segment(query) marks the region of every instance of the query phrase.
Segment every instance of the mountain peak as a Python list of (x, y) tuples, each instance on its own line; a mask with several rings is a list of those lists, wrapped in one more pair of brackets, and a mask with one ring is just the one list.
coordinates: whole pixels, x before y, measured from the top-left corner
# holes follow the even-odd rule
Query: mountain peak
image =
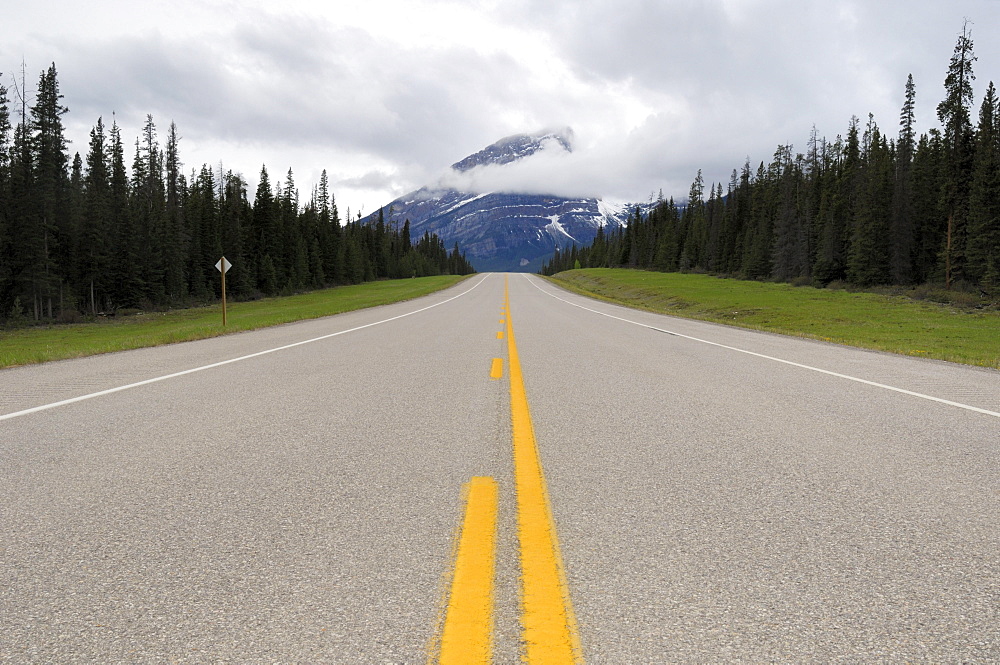
[[(593, 198), (565, 198), (560, 196), (463, 188), (458, 184), (444, 185), (440, 181), (436, 187), (424, 187), (388, 204), (390, 223), (409, 220), (413, 239), (426, 232), (437, 234), (448, 247), (456, 242), (478, 271), (494, 270), (535, 271), (557, 251), (575, 245), (586, 245), (593, 240), (599, 228), (617, 229), (627, 224), (629, 208)], [(455, 164), (452, 168), (459, 173), (482, 167), (508, 164), (543, 151), (572, 151), (573, 130), (567, 128), (506, 137)], [(374, 213), (363, 221), (370, 224), (376, 218)]]
[(570, 127), (559, 130), (546, 130), (533, 134), (519, 134), (506, 137), (478, 152), (452, 165), (455, 171), (464, 172), (479, 166), (507, 164), (527, 157), (543, 149), (549, 148), (555, 145), (567, 152), (572, 152), (573, 131)]

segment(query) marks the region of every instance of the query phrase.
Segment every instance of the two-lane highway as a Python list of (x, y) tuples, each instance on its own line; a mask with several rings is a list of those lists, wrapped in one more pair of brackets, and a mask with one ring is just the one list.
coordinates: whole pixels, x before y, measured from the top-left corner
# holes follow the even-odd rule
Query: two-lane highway
[(520, 501), (530, 493), (515, 476), (516, 415), (512, 426), (512, 331), (558, 555), (576, 654), (593, 663), (684, 662), (988, 662), (1000, 660), (1000, 467), (1000, 372), (851, 349), (631, 311), (572, 295), (532, 275), (482, 275), (425, 299), (225, 338), (0, 372), (0, 438), (0, 660), (7, 662), (424, 662), (438, 654), (451, 596), (470, 486), (494, 486), (496, 507), (493, 580), (488, 648), (495, 662), (516, 662), (530, 652), (527, 564)]

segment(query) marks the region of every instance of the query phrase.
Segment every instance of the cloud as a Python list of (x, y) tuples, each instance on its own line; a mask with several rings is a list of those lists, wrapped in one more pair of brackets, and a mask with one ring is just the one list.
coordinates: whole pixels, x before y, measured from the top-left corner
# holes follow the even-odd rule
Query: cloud
[[(685, 1), (657, 3), (640, 0), (594, 0), (584, 3), (555, 3), (544, 0), (525, 0), (504, 4), (503, 18), (513, 23), (560, 27), (546, 32), (567, 68), (595, 89), (618, 87), (625, 95), (644, 102), (652, 111), (629, 129), (618, 125), (606, 140), (632, 146), (627, 150), (607, 151), (621, 160), (608, 165), (647, 182), (658, 175), (664, 187), (683, 195), (681, 170), (689, 182), (700, 167), (708, 178), (725, 181), (748, 155), (753, 161), (768, 160), (778, 144), (805, 145), (812, 125), (831, 139), (846, 131), (851, 116), (873, 112), (884, 131), (894, 135), (907, 74), (913, 71), (918, 85), (918, 120), (923, 131), (936, 124), (932, 115), (956, 33), (967, 13), (997, 19), (996, 5), (980, 1), (954, 4), (934, 3), (798, 2), (793, 0)], [(992, 43), (979, 39), (976, 52), (997, 51)], [(618, 179), (609, 172), (609, 184)]]
[(574, 126), (578, 141), (572, 156), (541, 154), (537, 163), (476, 177), (514, 185), (634, 199), (663, 188), (666, 194), (684, 195), (698, 168), (708, 181), (722, 181), (749, 156), (754, 162), (769, 159), (778, 143), (804, 146), (812, 125), (829, 138), (846, 131), (850, 116), (873, 112), (883, 131), (893, 134), (908, 72), (916, 78), (918, 130), (937, 125), (934, 113), (954, 41), (964, 16), (974, 19), (979, 95), (1000, 62), (1000, 46), (987, 39), (1000, 19), (997, 3), (987, 0), (885, 2), (768, 0), (515, 0), (471, 2), (374, 0), (351, 6), (292, 0), (275, 10), (261, 2), (152, 2), (139, 11), (112, 0), (96, 0), (88, 6), (56, 0), (24, 7), (19, 21), (0, 25), (0, 69), (10, 74), (25, 56), (30, 88), (43, 68), (54, 59), (59, 70), (72, 149), (85, 150), (88, 132), (100, 115), (108, 122), (113, 110), (127, 142), (139, 133), (148, 112), (162, 131), (174, 120), (182, 136), (181, 157), (190, 167), (225, 162), (254, 180), (262, 162), (278, 174), (292, 167), (304, 187), (326, 167), (341, 199), (372, 209), (397, 195), (431, 182), (450, 164), (505, 136), (547, 126)]
[(604, 198), (616, 200), (641, 201), (662, 186), (664, 169), (670, 169), (670, 160), (663, 137), (655, 136), (660, 123), (652, 122), (627, 136), (606, 136), (593, 140), (576, 140), (572, 152), (566, 150), (555, 140), (544, 142), (542, 148), (528, 157), (503, 165), (487, 164), (462, 172), (449, 169), (438, 178), (433, 188), (452, 189), (476, 193), (497, 192), (526, 193), (559, 196), (569, 198)]

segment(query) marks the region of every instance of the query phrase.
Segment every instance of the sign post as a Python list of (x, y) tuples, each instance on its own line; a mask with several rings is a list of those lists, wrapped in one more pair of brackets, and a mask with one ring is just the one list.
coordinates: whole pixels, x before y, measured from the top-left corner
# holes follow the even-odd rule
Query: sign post
[(222, 324), (224, 328), (227, 323), (226, 298), (226, 290), (225, 275), (232, 266), (232, 264), (223, 256), (214, 266), (220, 271), (221, 275), (222, 308)]

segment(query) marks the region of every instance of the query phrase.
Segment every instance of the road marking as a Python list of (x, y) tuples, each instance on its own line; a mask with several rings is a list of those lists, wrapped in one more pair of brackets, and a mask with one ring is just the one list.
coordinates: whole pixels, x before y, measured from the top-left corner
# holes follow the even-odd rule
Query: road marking
[(503, 335), (504, 335), (503, 331), (498, 331), (497, 334), (497, 339), (503, 339)]
[(502, 377), (502, 358), (493, 358), (490, 373), (490, 379), (498, 379)]
[[(508, 312), (507, 332), (518, 528), (522, 571), (522, 638), (525, 645), (527, 663), (557, 664), (582, 662), (582, 652), (574, 616), (543, 470), (534, 434), (511, 318)], [(505, 277), (505, 300), (507, 296), (507, 282)]]
[(535, 288), (551, 297), (578, 308), (613, 319), (693, 341), (808, 370), (851, 381), (943, 404), (994, 417), (1000, 418), (1000, 412), (993, 411), (901, 388), (827, 370), (723, 344), (659, 328), (635, 321), (616, 316), (569, 301), (543, 289), (525, 274), (525, 277)]
[(466, 486), (467, 497), (465, 514), (456, 558), (449, 603), (442, 633), (439, 663), (443, 665), (460, 664), (486, 664), (492, 662), (493, 597), (496, 534), (498, 503), (496, 481), (489, 477), (473, 477)]
[(489, 275), (485, 275), (482, 279), (465, 291), (440, 302), (403, 314), (349, 329), (239, 357), (181, 371), (125, 385), (6, 414), (0, 416), (0, 421), (11, 419), (130, 389), (242, 361), (308, 344), (357, 331), (393, 321), (429, 310), (452, 301), (467, 294), (479, 286)]

